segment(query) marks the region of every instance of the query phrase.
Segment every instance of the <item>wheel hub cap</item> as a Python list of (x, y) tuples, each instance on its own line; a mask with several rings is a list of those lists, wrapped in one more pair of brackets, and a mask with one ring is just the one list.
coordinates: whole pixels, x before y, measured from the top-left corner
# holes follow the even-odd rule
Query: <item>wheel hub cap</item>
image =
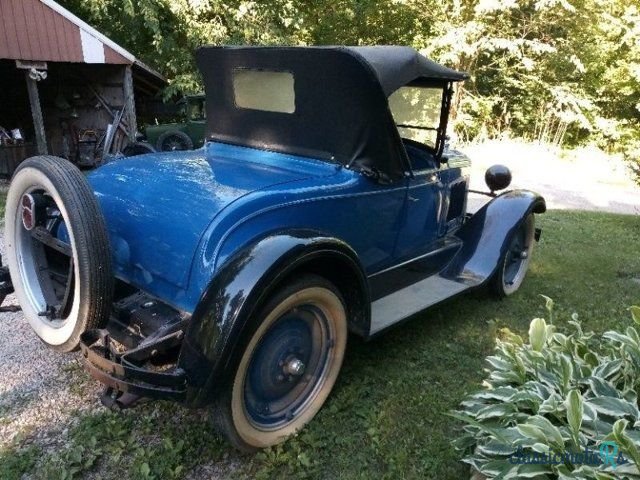
[(314, 395), (315, 387), (324, 374), (331, 342), (328, 336), (327, 319), (321, 311), (312, 305), (302, 305), (291, 310), (279, 318), (265, 333), (257, 347), (249, 364), (245, 384), (245, 408), (253, 423), (260, 428), (270, 429), (289, 422), (299, 414)]
[(73, 303), (75, 283), (72, 250), (62, 215), (53, 198), (43, 189), (34, 189), (22, 195), (18, 209), (16, 222), (21, 222), (24, 230), (20, 229), (16, 242), (18, 254), (21, 259), (21, 266), (24, 288), (34, 309), (49, 325), (58, 327), (69, 315)]
[(299, 376), (303, 374), (305, 369), (305, 364), (299, 359), (294, 357), (285, 364), (283, 369), (284, 373), (290, 375), (295, 376)]

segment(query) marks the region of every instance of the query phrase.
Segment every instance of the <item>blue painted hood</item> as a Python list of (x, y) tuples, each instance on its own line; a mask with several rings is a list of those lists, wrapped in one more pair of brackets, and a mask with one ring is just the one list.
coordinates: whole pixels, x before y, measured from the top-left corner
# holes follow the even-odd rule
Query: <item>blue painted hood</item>
[(186, 288), (194, 255), (203, 233), (215, 217), (236, 200), (252, 192), (278, 184), (336, 173), (330, 164), (241, 147), (214, 143), (210, 143), (198, 151), (158, 153), (119, 159), (92, 172), (88, 178), (104, 213), (111, 240), (116, 276), (145, 290), (155, 291), (166, 282), (182, 289)]

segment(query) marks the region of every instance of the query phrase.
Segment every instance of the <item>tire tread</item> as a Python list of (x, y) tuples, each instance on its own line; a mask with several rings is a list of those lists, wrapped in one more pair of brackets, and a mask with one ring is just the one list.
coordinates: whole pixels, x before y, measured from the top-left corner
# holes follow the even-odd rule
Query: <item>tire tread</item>
[(44, 155), (29, 158), (20, 164), (14, 175), (27, 168), (32, 168), (40, 171), (51, 181), (62, 199), (69, 217), (69, 228), (73, 231), (75, 247), (77, 253), (79, 276), (76, 280), (76, 288), (80, 288), (80, 307), (78, 324), (71, 336), (66, 342), (60, 345), (51, 345), (52, 348), (63, 351), (69, 351), (77, 348), (80, 336), (85, 330), (104, 327), (109, 317), (113, 293), (113, 275), (110, 243), (105, 220), (99, 205), (87, 180), (78, 168), (65, 159), (48, 155)]

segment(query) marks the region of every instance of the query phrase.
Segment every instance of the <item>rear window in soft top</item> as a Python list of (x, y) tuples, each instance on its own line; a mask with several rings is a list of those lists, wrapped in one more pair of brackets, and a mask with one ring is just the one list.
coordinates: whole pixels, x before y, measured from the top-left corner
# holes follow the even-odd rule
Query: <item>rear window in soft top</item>
[(292, 72), (240, 68), (233, 71), (233, 86), (235, 105), (240, 108), (282, 113), (295, 113), (295, 99), (294, 78)]

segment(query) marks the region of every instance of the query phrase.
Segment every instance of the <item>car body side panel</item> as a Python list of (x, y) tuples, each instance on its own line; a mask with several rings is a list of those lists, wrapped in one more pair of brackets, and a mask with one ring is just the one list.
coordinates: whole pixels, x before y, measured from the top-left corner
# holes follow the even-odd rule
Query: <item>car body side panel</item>
[[(231, 229), (224, 231), (223, 242), (219, 249), (216, 264), (220, 264), (241, 245), (274, 228), (286, 227), (287, 229), (312, 228), (347, 242), (357, 253), (368, 274), (395, 263), (394, 248), (402, 217), (406, 189), (402, 183), (389, 186), (380, 186), (352, 172), (348, 172), (343, 177), (348, 187), (341, 191), (336, 191), (330, 188), (309, 196), (305, 195), (299, 198), (292, 192), (286, 196), (293, 197), (281, 204), (275, 204), (257, 212), (253, 216), (244, 218)], [(291, 185), (282, 185), (286, 188)]]
[[(292, 271), (313, 257), (325, 260), (339, 256), (344, 262), (342, 268), (351, 273), (355, 272), (353, 286), (361, 296), (350, 308), (358, 304), (357, 310), (351, 310), (349, 317), (359, 322), (358, 329), (365, 338), (374, 335), (426, 308), (482, 284), (490, 278), (498, 264), (502, 250), (508, 243), (510, 236), (530, 212), (541, 213), (545, 210), (544, 200), (536, 194), (526, 191), (506, 192), (488, 203), (455, 234), (442, 239), (431, 253), (366, 277), (357, 252), (341, 239), (326, 236), (324, 232), (307, 230), (286, 230), (272, 233), (251, 242), (243, 248), (220, 258), (224, 259), (204, 293), (192, 318), (182, 350), (181, 365), (188, 373), (191, 387), (188, 403), (199, 407), (210, 401), (232, 372), (234, 363), (243, 349), (242, 339), (245, 332), (256, 327), (260, 319), (256, 313), (262, 303), (287, 276)], [(487, 234), (488, 226), (497, 234)]]
[(204, 139), (205, 135), (206, 123), (204, 120), (190, 120), (185, 123), (185, 132), (191, 139), (195, 148), (201, 148), (204, 144)]
[(322, 161), (306, 160), (275, 153), (219, 144), (208, 144), (206, 148), (198, 151), (159, 153), (117, 160), (94, 171), (88, 177), (106, 218), (112, 245), (115, 271), (118, 278), (136, 286), (178, 308), (190, 312), (195, 308), (198, 294), (189, 301), (186, 295), (191, 268), (203, 233), (218, 215), (243, 197), (274, 185), (335, 175), (335, 167)]
[(438, 169), (415, 173), (413, 178), (405, 178), (407, 186), (405, 214), (399, 233), (395, 254), (400, 262), (426, 253), (430, 250), (440, 235), (440, 225), (442, 221), (443, 196), (444, 190), (443, 185), (440, 181)]
[(195, 307), (203, 290), (221, 265), (238, 250), (270, 232), (287, 229), (314, 229), (326, 236), (336, 238), (348, 244), (357, 253), (359, 260), (368, 274), (395, 264), (394, 249), (400, 226), (403, 221), (406, 184), (402, 179), (390, 185), (381, 185), (353, 171), (339, 167), (334, 176), (306, 180), (274, 186), (251, 194), (238, 200), (227, 212), (214, 220), (203, 237), (195, 262), (187, 294), (189, 303)]
[[(516, 190), (504, 193), (490, 201), (467, 220), (462, 227), (440, 239), (432, 246), (429, 252), (398, 264), (368, 277), (372, 300), (376, 301), (390, 296), (399, 291), (416, 285), (428, 278), (437, 276), (449, 282), (457, 282), (464, 286), (463, 290), (479, 286), (491, 278), (513, 234), (531, 212), (536, 213), (544, 213), (546, 206), (543, 198), (533, 192), (522, 190)], [(416, 296), (424, 297), (426, 303), (432, 304), (437, 302), (429, 300), (429, 291)]]

